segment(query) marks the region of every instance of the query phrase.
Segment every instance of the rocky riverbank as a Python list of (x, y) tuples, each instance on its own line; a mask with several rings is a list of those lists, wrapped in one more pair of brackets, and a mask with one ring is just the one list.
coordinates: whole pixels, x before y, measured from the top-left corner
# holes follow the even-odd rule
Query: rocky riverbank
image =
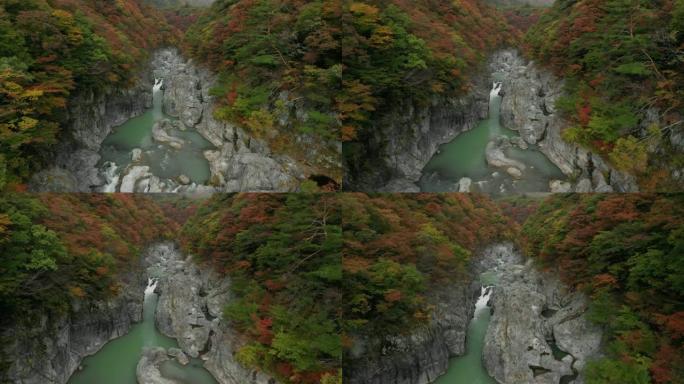
[[(430, 322), (406, 335), (399, 335), (381, 340), (363, 340), (354, 346), (344, 362), (344, 382), (355, 384), (367, 383), (372, 384), (398, 383), (405, 384), (425, 384), (433, 382), (447, 371), (450, 359), (465, 354), (467, 329), (473, 316), (477, 299), (481, 291), (480, 282), (474, 281), (470, 283), (456, 283), (435, 289), (428, 294), (428, 300), (434, 307)], [(512, 244), (493, 244), (485, 248), (474, 257), (470, 268), (472, 276), (479, 276), (482, 272), (495, 269), (502, 265), (510, 264), (517, 261), (519, 256), (512, 251)]]
[[(235, 125), (214, 119), (213, 114), (214, 105), (210, 90), (215, 84), (215, 77), (208, 71), (183, 58), (176, 49), (167, 48), (155, 51), (149, 64), (140, 74), (134, 87), (127, 90), (111, 90), (100, 93), (86, 92), (75, 96), (69, 102), (67, 128), (60, 138), (60, 144), (55, 148), (54, 165), (34, 175), (29, 184), (29, 188), (34, 191), (71, 191), (90, 192), (94, 191), (151, 192), (190, 192), (295, 191), (301, 182), (318, 169), (304, 165), (288, 156), (274, 154), (265, 142), (252, 137)], [(195, 130), (216, 147), (204, 152), (211, 174), (209, 185), (184, 185), (176, 180), (159, 178), (148, 171), (142, 172), (139, 165), (132, 164), (122, 169), (109, 163), (98, 170), (100, 146), (112, 129), (143, 113), (152, 106), (152, 88), (156, 79), (163, 79), (163, 109), (165, 114), (178, 119), (183, 129)], [(183, 144), (163, 134), (161, 124), (155, 131), (155, 138), (177, 147)], [(128, 175), (130, 187), (123, 189), (120, 183)]]
[[(234, 355), (241, 343), (237, 334), (232, 331), (222, 317), (223, 308), (230, 299), (230, 281), (226, 278), (220, 278), (213, 272), (196, 266), (189, 258), (185, 258), (173, 244), (166, 244), (160, 251), (157, 257), (147, 259), (150, 266), (159, 269), (158, 273), (160, 277), (156, 290), (160, 295), (156, 313), (156, 323), (159, 330), (166, 335), (175, 338), (183, 352), (190, 357), (203, 359), (205, 368), (222, 384), (244, 383), (267, 384), (274, 384), (275, 380), (261, 372), (245, 368), (236, 361)], [(153, 368), (147, 371), (154, 373)], [(162, 362), (162, 358), (154, 360)]]
[(164, 79), (163, 94), (163, 110), (165, 114), (179, 119), (186, 129), (194, 129), (217, 148), (205, 151), (204, 155), (209, 163), (211, 174), (211, 185), (223, 192), (252, 191), (294, 191), (298, 186), (299, 182), (306, 177), (307, 169), (290, 157), (272, 153), (266, 142), (249, 136), (244, 130), (230, 123), (216, 120), (213, 115), (214, 105), (210, 91), (216, 82), (214, 75), (207, 70), (182, 57), (176, 49), (164, 49), (157, 51), (153, 60), (154, 77)]
[(571, 182), (551, 182), (551, 192), (638, 192), (636, 180), (633, 176), (617, 170), (612, 167), (598, 155), (577, 145), (568, 143), (561, 138), (561, 130), (569, 124), (560, 115), (555, 106), (556, 102), (563, 93), (563, 82), (547, 71), (521, 57), (515, 49), (497, 51), (492, 57), (493, 69), (505, 73), (502, 89), (503, 98), (501, 108), (502, 126), (518, 132), (525, 142), (531, 145), (537, 145), (540, 151), (566, 175), (575, 181)]
[(499, 282), (493, 289), (490, 301), (493, 313), (486, 335), (483, 353), (483, 361), (488, 373), (500, 383), (579, 384), (584, 382), (582, 371), (588, 360), (600, 355), (602, 331), (586, 319), (587, 299), (581, 294), (567, 288), (553, 276), (537, 271), (530, 261), (525, 264), (511, 263), (504, 265), (499, 272)]
[(412, 192), (420, 191), (416, 183), (420, 179), (422, 170), (441, 145), (450, 141), (461, 133), (474, 128), (479, 121), (487, 117), (489, 96), (491, 85), (489, 74), (484, 74), (473, 81), (471, 92), (461, 98), (435, 99), (430, 106), (422, 107), (416, 106), (411, 100), (407, 100), (401, 105), (396, 105), (383, 115), (375, 124), (374, 134), (365, 145), (368, 156), (372, 157), (372, 170), (351, 170), (345, 174), (345, 189), (359, 191)]
[(144, 295), (145, 279), (141, 268), (121, 276), (121, 294), (106, 301), (87, 301), (73, 300), (67, 313), (62, 315), (43, 314), (39, 319), (27, 319), (27, 323), (12, 326), (2, 331), (3, 354), (11, 360), (6, 376), (0, 381), (25, 384), (66, 383), (69, 378), (79, 367), (82, 359), (99, 351), (108, 341), (127, 334), (133, 324), (141, 320)]

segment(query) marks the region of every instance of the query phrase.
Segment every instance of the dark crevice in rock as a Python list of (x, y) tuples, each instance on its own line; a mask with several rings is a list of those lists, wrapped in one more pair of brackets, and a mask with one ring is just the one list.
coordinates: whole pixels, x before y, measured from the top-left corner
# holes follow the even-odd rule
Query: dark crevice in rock
[(551, 372), (551, 370), (540, 366), (536, 366), (530, 365), (529, 367), (532, 371), (533, 372), (533, 376), (536, 377), (543, 374), (550, 372)]
[(211, 314), (206, 303), (204, 303), (202, 307), (202, 310), (205, 317), (208, 321), (212, 321), (217, 318)]
[(339, 190), (340, 189), (340, 185), (333, 179), (327, 176), (323, 175), (312, 175), (307, 178), (310, 180), (316, 182), (317, 186), (320, 187), (330, 187), (335, 190)]
[(200, 352), (199, 350), (199, 355), (201, 356), (207, 353), (211, 350), (212, 344), (212, 340), (215, 333), (214, 330), (210, 330), (207, 339), (207, 341), (204, 347)]
[(549, 318), (553, 316), (553, 315), (557, 313), (557, 310), (546, 307), (542, 310), (542, 312), (541, 313), (544, 318)]

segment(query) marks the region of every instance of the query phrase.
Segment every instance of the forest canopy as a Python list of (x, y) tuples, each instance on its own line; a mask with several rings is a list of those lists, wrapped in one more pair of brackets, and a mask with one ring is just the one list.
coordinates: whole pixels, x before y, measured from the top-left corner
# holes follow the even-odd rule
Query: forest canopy
[(181, 238), (183, 250), (195, 255), (198, 261), (211, 265), (220, 273), (231, 277), (231, 288), (235, 298), (225, 308), (224, 317), (248, 340), (237, 352), (237, 358), (244, 366), (266, 371), (286, 383), (333, 383), (341, 381), (341, 350), (339, 316), (340, 286), (342, 277), (341, 264), (341, 218), (336, 195), (318, 194), (243, 194), (234, 196), (215, 196), (197, 209), (197, 213), (183, 227)]
[(603, 327), (607, 356), (590, 364), (586, 368), (587, 383), (600, 384), (632, 382), (647, 383), (679, 383), (684, 374), (684, 256), (684, 195), (653, 195), (637, 194), (597, 195), (574, 194), (553, 196), (545, 200), (525, 222), (522, 232), (526, 254), (538, 261), (541, 266), (558, 274), (570, 285), (587, 293), (591, 297), (590, 318)]
[(371, 195), (346, 193), (337, 197), (343, 214), (343, 233), (344, 245), (342, 265), (344, 280), (342, 307), (344, 348), (352, 348), (355, 342), (369, 336), (382, 337), (402, 333), (429, 321), (431, 304), (427, 298), (428, 292), (441, 285), (469, 283), (471, 277), (468, 272), (468, 266), (478, 249), (493, 242), (512, 238), (516, 225), (503, 215), (498, 206), (485, 195), (451, 194), (383, 194)]
[[(135, 261), (143, 247), (156, 240), (173, 237), (174, 232), (178, 230), (177, 224), (171, 222), (157, 206), (141, 196), (121, 195), (44, 194), (38, 195), (8, 194), (0, 196), (0, 254), (2, 258), (0, 265), (0, 312), (4, 314), (0, 322), (25, 321), (35, 321), (34, 315), (55, 316), (69, 312), (71, 300), (97, 300), (119, 295), (119, 275), (135, 268)], [(22, 319), (14, 317), (20, 314)]]
[[(641, 177), (644, 189), (668, 190), (668, 173), (663, 171), (662, 163), (682, 167), (684, 156), (671, 148), (669, 135), (684, 124), (684, 0), (558, 0), (529, 31), (525, 38), (528, 53), (563, 77), (567, 94), (557, 105), (572, 123), (562, 134), (567, 141), (581, 144), (604, 155), (617, 167)], [(655, 144), (662, 149), (660, 154), (649, 153)]]
[(127, 88), (135, 83), (140, 66), (149, 54), (149, 50), (161, 44), (175, 42), (180, 34), (166, 23), (160, 13), (136, 0), (4, 0), (0, 5), (0, 189), (7, 183), (22, 183), (44, 163), (66, 122), (66, 110), (70, 99), (75, 93), (114, 87)]

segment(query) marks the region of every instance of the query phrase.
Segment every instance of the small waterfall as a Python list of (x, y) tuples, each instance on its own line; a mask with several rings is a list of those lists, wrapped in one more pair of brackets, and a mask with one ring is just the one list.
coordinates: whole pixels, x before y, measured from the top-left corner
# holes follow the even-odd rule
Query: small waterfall
[(147, 286), (144, 291), (145, 295), (145, 299), (146, 298), (150, 295), (155, 293), (154, 292), (157, 286), (158, 280), (159, 279), (153, 278), (148, 278), (148, 282)]
[(475, 313), (475, 317), (482, 310), (486, 308), (488, 304), (492, 290), (492, 286), (483, 286), (481, 289), (481, 294), (478, 299), (476, 303)]
[(163, 84), (163, 79), (159, 78), (155, 78), (155, 82), (153, 88), (153, 92), (157, 92), (158, 91), (162, 88)]
[(498, 96), (502, 86), (502, 82), (494, 82), (493, 85), (492, 89), (490, 92), (490, 97), (494, 96)]
[(104, 163), (104, 164), (100, 171), (105, 180), (105, 184), (102, 188), (102, 192), (111, 193), (116, 192), (116, 188), (118, 184), (120, 176), (119, 175), (119, 167), (113, 162), (109, 161)]

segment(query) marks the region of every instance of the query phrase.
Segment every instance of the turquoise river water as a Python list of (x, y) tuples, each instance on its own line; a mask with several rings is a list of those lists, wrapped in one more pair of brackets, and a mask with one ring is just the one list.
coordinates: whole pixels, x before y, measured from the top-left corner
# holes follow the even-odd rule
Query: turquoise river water
[[(109, 342), (97, 353), (84, 359), (81, 364), (83, 369), (75, 372), (69, 380), (67, 384), (136, 384), (136, 368), (144, 347), (151, 347), (158, 346), (166, 348), (179, 348), (175, 340), (160, 333), (155, 326), (155, 311), (159, 295), (153, 293), (157, 283), (151, 280), (145, 291), (145, 296), (143, 308), (143, 320), (132, 327), (129, 333)], [(212, 375), (202, 367), (202, 361), (198, 359), (192, 359), (188, 365), (182, 366), (174, 360), (163, 363), (161, 371), (163, 376), (185, 384), (218, 384)]]
[(203, 154), (204, 150), (213, 148), (212, 144), (194, 130), (185, 130), (173, 129), (170, 134), (185, 141), (185, 145), (180, 149), (175, 149), (167, 145), (155, 142), (152, 137), (152, 128), (155, 122), (164, 119), (174, 121), (178, 120), (164, 114), (162, 110), (162, 81), (158, 80), (155, 85), (153, 91), (153, 107), (142, 115), (129, 120), (121, 126), (114, 128), (113, 132), (107, 136), (102, 144), (100, 152), (101, 157), (100, 164), (108, 161), (114, 162), (121, 171), (131, 162), (131, 151), (135, 148), (139, 148), (144, 152), (141, 164), (149, 166), (152, 173), (161, 178), (174, 179), (182, 174), (188, 176), (190, 180), (198, 184), (205, 184), (210, 178), (209, 164)]
[(466, 351), (465, 355), (455, 358), (450, 361), (449, 367), (447, 373), (438, 379), (434, 384), (498, 384), (495, 380), (488, 375), (482, 363), (482, 354), (485, 336), (491, 315), (490, 309), (487, 305), (491, 291), (491, 284), (495, 283), (496, 279), (494, 273), (482, 273), (480, 280), (483, 286), (480, 297), (476, 303), (476, 307), (473, 318), (470, 323), (468, 328), (466, 342)]
[[(488, 142), (497, 136), (518, 136), (517, 132), (502, 127), (500, 123), (500, 110), (502, 98), (499, 94), (501, 83), (496, 82), (490, 92), (489, 115), (487, 119), (483, 120), (473, 129), (460, 134), (450, 142), (440, 146), (439, 150), (423, 169), (423, 175), (419, 182), (421, 190), (428, 192), (440, 192), (457, 191), (456, 183), (463, 177), (471, 178), (474, 182), (473, 191), (492, 193), (515, 192), (543, 192), (549, 190), (549, 181), (556, 179), (566, 179), (561, 171), (533, 146), (524, 151), (518, 148), (510, 148), (505, 151), (508, 157), (520, 161), (528, 166), (520, 179), (515, 180), (504, 171), (490, 166), (486, 162), (485, 148)], [(477, 185), (478, 180), (483, 183)]]

